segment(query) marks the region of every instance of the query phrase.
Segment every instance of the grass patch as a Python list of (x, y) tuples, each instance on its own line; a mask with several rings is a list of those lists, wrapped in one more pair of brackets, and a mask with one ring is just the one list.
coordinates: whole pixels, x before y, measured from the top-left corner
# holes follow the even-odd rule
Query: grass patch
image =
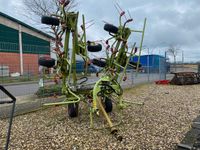
[(46, 85), (48, 86), (40, 87), (36, 93), (34, 93), (38, 96), (36, 97), (42, 98), (56, 95), (57, 96), (61, 96), (62, 94), (61, 90), (62, 92), (62, 86), (60, 85)]
[(16, 83), (23, 82), (34, 81), (38, 81), (39, 79), (39, 77), (37, 76), (20, 76), (18, 77), (0, 77), (0, 82), (3, 83)]

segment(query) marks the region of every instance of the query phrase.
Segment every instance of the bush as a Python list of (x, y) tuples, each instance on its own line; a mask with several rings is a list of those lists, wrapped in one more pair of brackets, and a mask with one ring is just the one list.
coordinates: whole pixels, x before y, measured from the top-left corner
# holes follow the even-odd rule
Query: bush
[(38, 90), (35, 94), (40, 98), (52, 96), (56, 95), (57, 96), (63, 95), (62, 94), (62, 86), (60, 85), (47, 85), (43, 87), (40, 87)]

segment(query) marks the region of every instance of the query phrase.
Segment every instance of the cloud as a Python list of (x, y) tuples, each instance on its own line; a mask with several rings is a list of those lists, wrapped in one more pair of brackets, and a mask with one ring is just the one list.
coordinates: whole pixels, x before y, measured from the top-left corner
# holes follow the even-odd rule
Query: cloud
[(24, 10), (23, 0), (3, 0), (1, 1), (0, 2), (0, 11), (18, 19), (21, 20), (25, 19), (23, 14), (26, 13), (22, 10)]
[[(200, 55), (198, 51), (200, 46), (199, 39), (200, 41), (200, 21), (199, 17), (200, 11), (200, 1), (196, 0), (191, 1), (185, 0), (174, 0), (170, 1), (160, 0), (139, 0), (141, 1), (136, 0), (116, 1), (109, 1), (105, 0), (97, 1), (90, 1), (86, 3), (81, 0), (78, 1), (82, 2), (79, 5), (83, 13), (84, 13), (91, 18), (94, 18), (100, 20), (104, 19), (109, 22), (113, 23), (117, 25), (118, 17), (117, 11), (115, 9), (113, 3), (118, 2), (123, 9), (130, 11), (134, 20), (134, 24), (129, 26), (132, 28), (142, 28), (143, 19), (147, 16), (147, 25), (145, 35), (144, 44), (152, 49), (157, 49), (153, 51), (158, 54), (158, 49), (163, 49), (166, 50), (168, 46), (173, 45), (180, 47), (184, 51), (185, 55), (187, 61), (192, 60), (197, 60), (197, 55), (192, 55), (195, 53)], [(101, 27), (98, 25), (92, 29), (98, 36), (101, 35), (101, 38), (107, 34), (102, 30), (103, 26), (101, 23)], [(139, 37), (136, 35), (135, 41), (139, 42)], [(131, 37), (131, 42), (133, 42), (135, 38)], [(94, 8), (92, 5), (99, 6)], [(89, 7), (90, 3), (92, 8)]]
[[(109, 37), (108, 33), (103, 30), (104, 25), (103, 20), (118, 26), (118, 18), (119, 14), (115, 8), (114, 5), (117, 1), (123, 10), (129, 10), (134, 20), (133, 24), (129, 24), (130, 28), (138, 29), (142, 28), (144, 18), (147, 17), (147, 25), (145, 35), (144, 44), (151, 49), (154, 49), (154, 53), (158, 53), (158, 49), (162, 49), (165, 51), (169, 45), (177, 45), (183, 50), (185, 54), (186, 60), (197, 60), (200, 53), (200, 25), (199, 27), (200, 21), (199, 17), (200, 11), (200, 0), (194, 0), (191, 1), (187, 0), (171, 0), (170, 2), (165, 0), (103, 0), (99, 1), (91, 0), (76, 0), (78, 4), (76, 8), (80, 13), (85, 15), (86, 20), (94, 19), (95, 24), (91, 27), (87, 29), (87, 36), (89, 40), (96, 40)], [(6, 13), (19, 19), (23, 19), (19, 13), (23, 13), (21, 7), (23, 7), (22, 0), (8, 0), (6, 1), (0, 1), (0, 10)], [(135, 41), (138, 43), (140, 39), (139, 35), (134, 34), (130, 39), (129, 43), (133, 43)], [(80, 18), (79, 23), (82, 22)]]

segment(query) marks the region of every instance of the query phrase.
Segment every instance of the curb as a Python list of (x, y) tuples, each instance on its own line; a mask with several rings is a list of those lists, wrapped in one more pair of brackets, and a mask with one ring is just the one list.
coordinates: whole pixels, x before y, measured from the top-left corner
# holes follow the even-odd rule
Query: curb
[[(6, 83), (0, 84), (3, 86), (10, 86), (17, 85), (30, 84), (35, 84), (39, 82), (40, 81), (29, 81), (25, 82), (21, 82), (11, 83)], [(50, 81), (44, 81), (44, 83), (49, 83), (54, 81), (48, 80)]]
[[(43, 107), (43, 104), (46, 103), (55, 102), (59, 102), (63, 100), (65, 98), (62, 96), (59, 97), (53, 98), (52, 97), (37, 99), (39, 98), (35, 99), (34, 98), (36, 97), (30, 97), (27, 99), (21, 100), (21, 103), (18, 99), (18, 103), (16, 100), (16, 103), (14, 115), (15, 116), (21, 115), (35, 111), (47, 108), (48, 107)], [(11, 107), (12, 109), (12, 104), (5, 104), (0, 107), (0, 119), (2, 119), (10, 117)]]
[[(44, 102), (45, 103), (56, 102), (64, 101), (62, 100), (66, 97), (62, 96), (56, 97), (38, 98), (29, 95), (24, 99), (20, 97), (17, 98), (15, 110), (14, 116), (22, 115), (28, 113), (47, 108), (48, 107), (43, 107)], [(0, 106), (0, 119), (8, 118), (10, 116), (10, 112), (11, 110), (12, 104), (7, 104)], [(124, 89), (128, 89), (133, 88), (142, 84), (135, 84), (133, 85), (122, 85), (123, 90)], [(144, 84), (151, 84), (149, 83), (141, 83)]]

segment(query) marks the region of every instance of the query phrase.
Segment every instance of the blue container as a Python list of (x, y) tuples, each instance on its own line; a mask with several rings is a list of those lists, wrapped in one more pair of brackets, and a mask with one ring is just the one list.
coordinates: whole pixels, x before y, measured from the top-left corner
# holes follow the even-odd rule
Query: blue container
[[(149, 67), (149, 71), (152, 73), (156, 73), (159, 72), (159, 69), (161, 73), (162, 72), (166, 71), (166, 64), (167, 66), (165, 59), (165, 57), (158, 55), (141, 55), (140, 58), (140, 64), (141, 64), (144, 71), (147, 72), (147, 68)], [(135, 56), (131, 58), (130, 61), (131, 62), (137, 62), (138, 60), (138, 56)], [(149, 59), (149, 64), (148, 62)]]

